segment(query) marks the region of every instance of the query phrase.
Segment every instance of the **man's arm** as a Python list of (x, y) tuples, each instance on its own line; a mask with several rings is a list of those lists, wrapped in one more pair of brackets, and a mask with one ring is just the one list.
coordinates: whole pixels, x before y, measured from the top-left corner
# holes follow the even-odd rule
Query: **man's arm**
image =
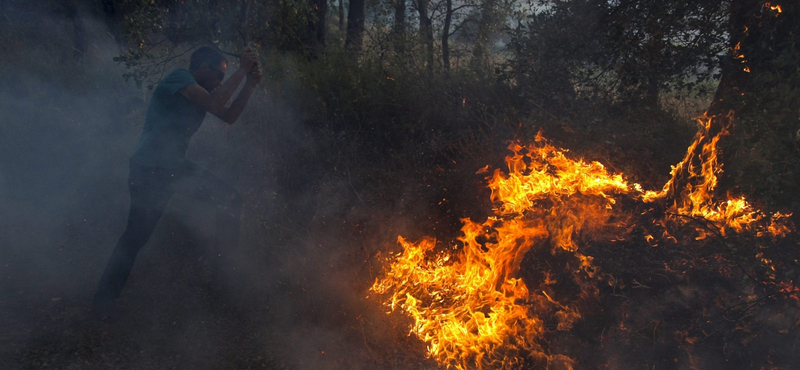
[(259, 66), (255, 65), (247, 75), (245, 85), (233, 101), (229, 107), (223, 111), (221, 115), (214, 114), (228, 124), (233, 124), (238, 118), (243, 111), (250, 97), (258, 83), (262, 77), (262, 73)]
[[(242, 53), (240, 60), (240, 67), (221, 85), (210, 93), (199, 85), (195, 84), (186, 86), (179, 91), (183, 96), (229, 124), (231, 124), (236, 121), (243, 110), (250, 95), (255, 87), (256, 81), (250, 86), (245, 86), (239, 96), (241, 96), (246, 93), (247, 97), (240, 103), (241, 107), (234, 109), (234, 103), (228, 108), (224, 107), (245, 77), (257, 67), (257, 59), (255, 53), (247, 47)], [(248, 76), (248, 81), (252, 80)]]

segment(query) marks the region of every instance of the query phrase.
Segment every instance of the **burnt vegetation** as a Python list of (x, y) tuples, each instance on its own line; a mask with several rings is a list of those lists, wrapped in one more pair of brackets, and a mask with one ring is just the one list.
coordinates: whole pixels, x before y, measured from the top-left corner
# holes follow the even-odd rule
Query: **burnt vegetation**
[[(800, 6), (794, 1), (718, 0), (412, 1), (100, 0), (38, 1), (0, 0), (0, 144), (0, 220), (0, 285), (0, 367), (11, 369), (183, 368), (202, 369), (433, 369), (440, 365), (426, 357), (425, 343), (409, 333), (408, 319), (387, 310), (368, 288), (382, 272), (390, 253), (399, 253), (398, 234), (412, 241), (431, 235), (444, 251), (458, 244), (463, 217), (481, 222), (494, 213), (484, 167), (504, 169), (509, 141), (531, 142), (539, 132), (573, 158), (597, 161), (646, 189), (661, 190), (700, 129), (692, 117), (704, 114), (721, 117), (710, 130), (729, 131), (717, 144), (721, 170), (716, 196), (744, 197), (765, 215), (762, 231), (773, 213), (792, 214), (788, 223), (800, 221)], [(579, 262), (574, 255), (548, 246), (530, 249), (518, 274), (530, 287), (575, 305), (582, 315), (568, 330), (546, 321), (546, 352), (572, 357), (574, 369), (790, 369), (800, 367), (800, 244), (796, 230), (782, 237), (721, 229), (703, 218), (670, 213), (671, 204), (693, 179), (688, 170), (703, 165), (699, 154), (678, 170), (668, 198), (651, 204), (620, 197), (607, 227), (573, 235), (583, 254), (593, 258), (595, 277), (575, 273)], [(265, 78), (238, 123), (229, 129), (208, 118), (194, 140), (189, 154), (240, 189), (246, 201), (242, 222), (244, 284), (231, 300), (210, 294), (205, 210), (180, 199), (174, 200), (132, 276), (130, 291), (121, 298), (125, 313), (117, 323), (105, 324), (86, 319), (85, 308), (114, 240), (124, 224), (126, 161), (142, 123), (150, 88), (171, 68), (184, 68), (191, 50), (202, 43), (235, 53), (247, 44), (258, 51)], [(541, 357), (522, 360), (523, 368), (548, 369)]]

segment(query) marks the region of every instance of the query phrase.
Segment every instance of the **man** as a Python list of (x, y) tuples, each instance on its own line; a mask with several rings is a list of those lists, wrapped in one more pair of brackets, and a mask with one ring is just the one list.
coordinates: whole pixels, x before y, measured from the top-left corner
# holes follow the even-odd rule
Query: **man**
[[(131, 201), (127, 227), (114, 249), (102, 276), (93, 301), (93, 309), (102, 319), (113, 313), (113, 302), (120, 294), (131, 271), (137, 254), (148, 240), (172, 195), (177, 192), (216, 206), (216, 233), (215, 248), (217, 264), (223, 261), (238, 244), (239, 222), (242, 200), (237, 190), (227, 185), (210, 173), (185, 159), (190, 139), (203, 122), (207, 111), (231, 125), (237, 120), (262, 76), (255, 53), (246, 47), (239, 58), (239, 68), (223, 83), (228, 63), (219, 51), (210, 47), (201, 47), (191, 54), (190, 70), (178, 69), (168, 74), (156, 86), (147, 110), (144, 126), (130, 160), (129, 186)], [(244, 86), (230, 104), (225, 106), (244, 80)]]

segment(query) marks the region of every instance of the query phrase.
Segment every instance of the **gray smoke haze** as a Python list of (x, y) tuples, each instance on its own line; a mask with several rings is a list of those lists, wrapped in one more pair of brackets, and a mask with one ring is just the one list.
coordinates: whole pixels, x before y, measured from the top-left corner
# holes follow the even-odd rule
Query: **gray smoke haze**
[[(149, 92), (121, 79), (125, 69), (112, 61), (118, 48), (100, 23), (86, 20), (90, 48), (87, 54), (77, 58), (71, 48), (73, 24), (56, 15), (29, 12), (10, 14), (10, 21), (0, 28), (3, 52), (0, 61), (0, 221), (0, 368), (32, 368), (86, 369), (107, 368), (143, 369), (150, 368), (221, 369), (231, 368), (354, 369), (388, 368), (411, 355), (389, 350), (405, 330), (397, 330), (376, 303), (364, 298), (377, 270), (375, 252), (402, 232), (414, 233), (410, 225), (402, 226), (401, 217), (365, 206), (345, 168), (329, 179), (308, 179), (319, 186), (298, 187), (280, 186), (281, 178), (304, 168), (291, 169), (293, 156), (314, 156), (316, 139), (299, 122), (300, 114), (282, 102), (275, 87), (263, 84), (238, 122), (230, 127), (209, 115), (193, 140), (187, 157), (243, 192), (246, 204), (243, 215), (240, 269), (245, 281), (238, 292), (230, 292), (241, 303), (232, 308), (208, 292), (208, 249), (214, 231), (213, 208), (175, 195), (150, 240), (140, 254), (119, 303), (123, 314), (118, 322), (104, 325), (88, 319), (87, 310), (99, 277), (116, 242), (126, 226), (129, 198), (127, 186), (128, 160), (142, 125)], [(358, 235), (346, 235), (359, 222), (365, 231)], [(432, 366), (421, 358), (419, 368)]]

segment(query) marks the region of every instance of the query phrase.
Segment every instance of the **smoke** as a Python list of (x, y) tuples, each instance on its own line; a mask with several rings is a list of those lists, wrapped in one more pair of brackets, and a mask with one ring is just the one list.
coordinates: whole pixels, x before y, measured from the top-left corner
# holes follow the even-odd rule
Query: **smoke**
[[(0, 326), (4, 327), (0, 363), (3, 368), (39, 368), (92, 369), (105, 366), (116, 368), (279, 368), (370, 369), (403, 354), (385, 352), (396, 342), (396, 332), (375, 302), (366, 299), (366, 290), (378, 268), (376, 254), (400, 232), (413, 235), (412, 226), (402, 226), (403, 215), (365, 205), (357, 171), (316, 161), (337, 147), (335, 140), (317, 135), (301, 125), (299, 113), (273, 87), (264, 82), (237, 123), (229, 127), (210, 115), (193, 138), (187, 157), (237, 188), (245, 197), (236, 288), (222, 295), (210, 290), (209, 248), (214, 230), (214, 209), (176, 194), (151, 238), (140, 254), (118, 304), (122, 313), (118, 322), (105, 324), (93, 320), (88, 313), (89, 302), (112, 249), (125, 227), (129, 203), (127, 184), (128, 159), (142, 126), (149, 92), (121, 79), (125, 69), (111, 60), (119, 51), (101, 23), (85, 19), (89, 51), (80, 56), (71, 48), (74, 24), (60, 15), (31, 12), (10, 13), (9, 22), (0, 27), (3, 52), (0, 61), (0, 113), (0, 294)], [(406, 211), (415, 208), (413, 195), (400, 202)]]
[[(0, 214), (3, 220), (2, 253), (12, 280), (45, 285), (53, 293), (73, 294), (85, 288), (66, 283), (64, 278), (78, 276), (86, 279), (87, 267), (96, 261), (85, 261), (95, 256), (97, 244), (108, 244), (114, 235), (106, 230), (118, 229), (124, 221), (126, 171), (121, 166), (132, 143), (130, 135), (136, 128), (128, 123), (137, 113), (128, 104), (136, 99), (138, 92), (115, 81), (112, 76), (119, 76), (120, 70), (106, 61), (108, 57), (97, 44), (81, 61), (72, 60), (71, 50), (64, 51), (59, 45), (70, 45), (65, 21), (43, 17), (39, 21), (50, 26), (29, 35), (27, 26), (11, 22), (2, 36), (8, 49), (2, 59), (3, 84), (0, 88), (0, 109), (3, 113), (0, 165), (2, 169)], [(4, 289), (11, 290), (14, 284), (3, 284)]]

